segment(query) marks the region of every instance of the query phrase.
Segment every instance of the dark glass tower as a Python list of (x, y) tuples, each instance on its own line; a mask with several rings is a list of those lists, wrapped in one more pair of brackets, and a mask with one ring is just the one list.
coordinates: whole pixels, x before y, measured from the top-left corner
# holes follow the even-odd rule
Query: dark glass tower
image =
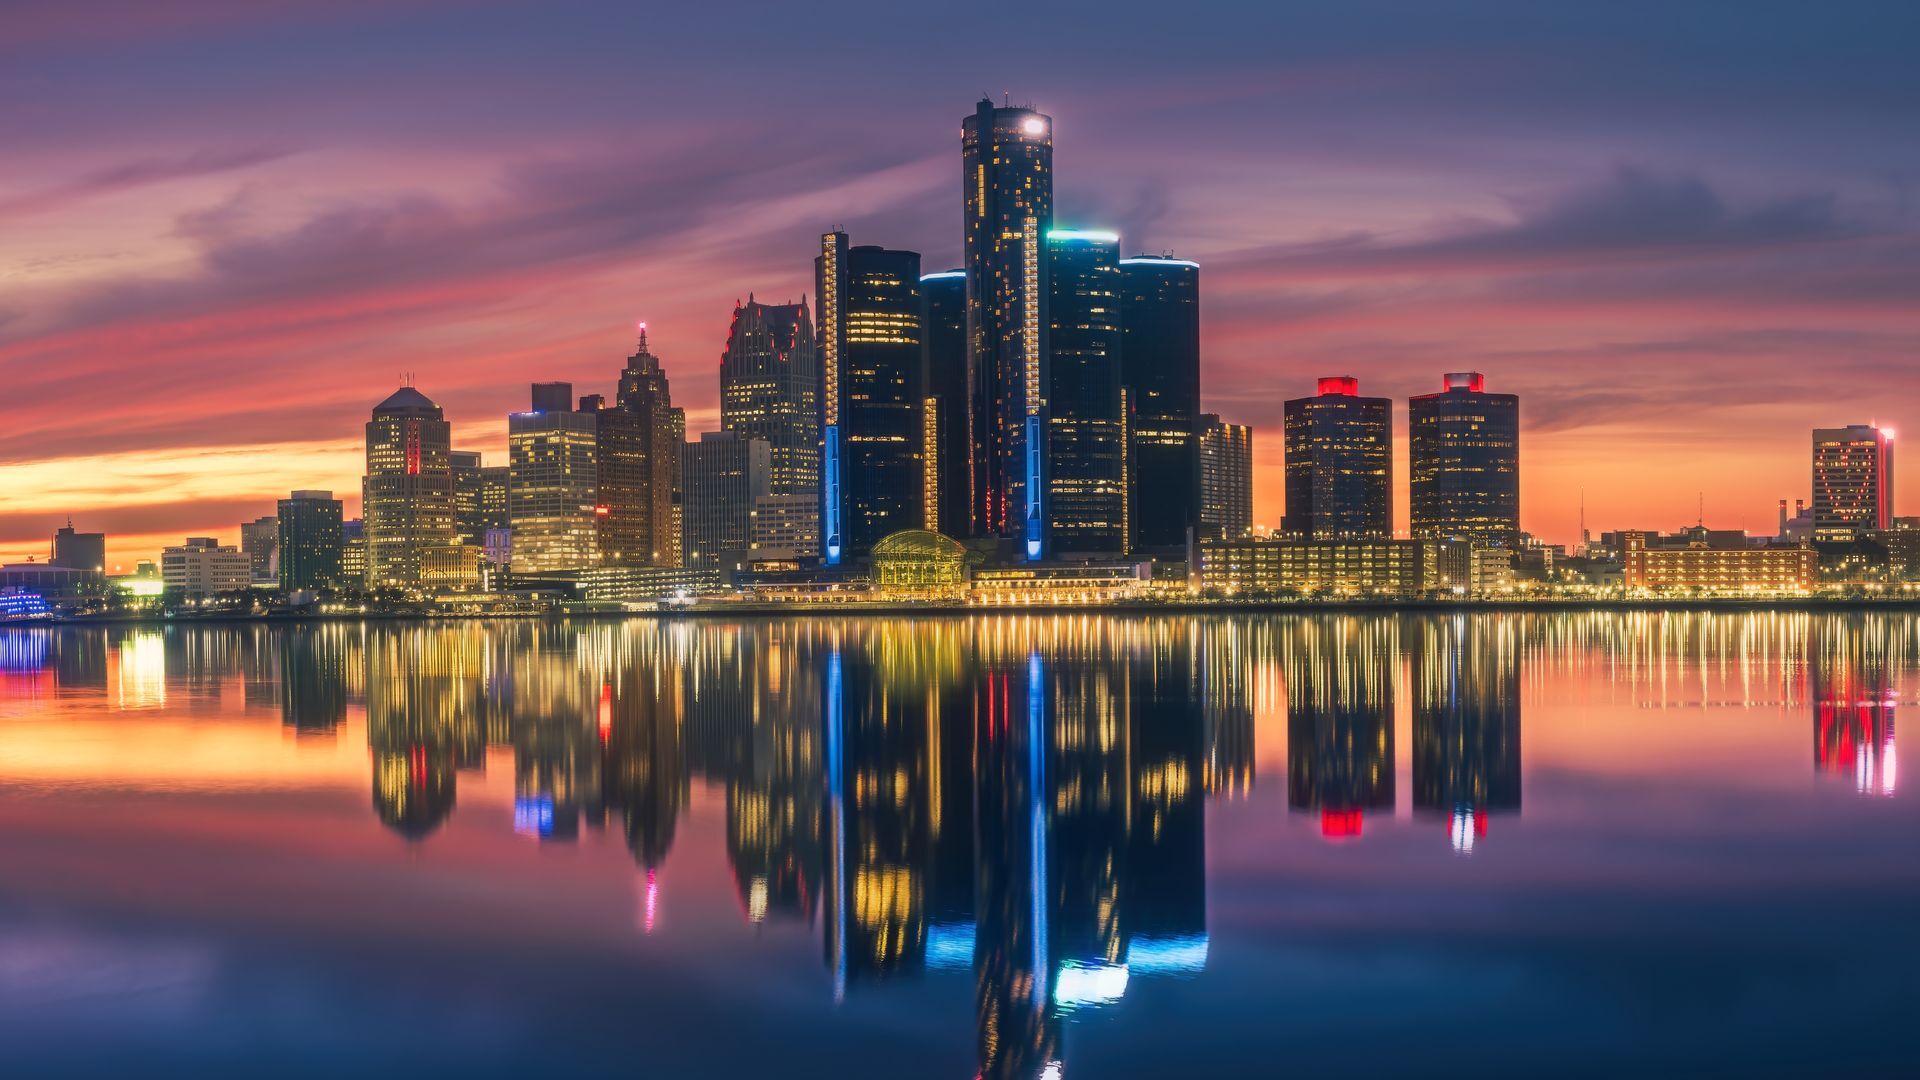
[(1143, 256), (1122, 260), (1124, 327), (1122, 381), (1126, 396), (1129, 437), (1128, 471), (1130, 492), (1132, 549), (1144, 552), (1171, 552), (1185, 547), (1189, 530), (1198, 527), (1200, 506), (1200, 464), (1197, 429), (1199, 412), (1199, 343), (1198, 264), (1185, 260)]
[(290, 497), (279, 501), (277, 510), (280, 586), (287, 591), (332, 588), (341, 583), (342, 525), (342, 505), (329, 491), (301, 490), (292, 492)]
[(925, 527), (929, 516), (925, 452), (925, 362), (919, 254), (870, 246), (849, 247), (846, 233), (825, 233), (815, 268), (821, 314), (819, 344), (823, 410), (822, 519), (823, 558), (830, 565), (864, 557), (878, 539), (900, 530)]
[(1359, 397), (1357, 378), (1343, 377), (1320, 378), (1317, 396), (1288, 400), (1284, 407), (1285, 512), (1281, 531), (1290, 538), (1317, 541), (1391, 538), (1391, 399)]
[(971, 411), (973, 534), (1015, 540), (1027, 559), (1044, 556), (1046, 512), (1048, 319), (1044, 237), (1052, 229), (1052, 119), (1030, 108), (996, 107), (984, 99), (963, 122), (964, 241)]
[(971, 436), (969, 426), (966, 319), (966, 272), (956, 270), (922, 275), (921, 287), (927, 310), (926, 328), (927, 392), (932, 412), (937, 531), (951, 537), (962, 538), (973, 535), (970, 495)]
[(1055, 230), (1048, 234), (1049, 326), (1051, 352), (1049, 379), (1049, 518), (1046, 539), (1051, 550), (1060, 555), (1122, 555), (1128, 550), (1128, 511), (1126, 433), (1121, 377), (1122, 340), (1121, 301), (1122, 282), (1118, 261), (1118, 237), (1114, 233)]
[(735, 308), (720, 366), (722, 429), (746, 439), (766, 440), (771, 452), (770, 495), (817, 495), (819, 485), (820, 419), (818, 358), (812, 320), (806, 303), (771, 305), (758, 303), (750, 296), (746, 304)]
[(1409, 402), (1410, 521), (1415, 538), (1462, 539), (1509, 547), (1517, 542), (1519, 530), (1518, 400), (1516, 395), (1486, 393), (1481, 373), (1446, 373), (1442, 392), (1412, 397)]

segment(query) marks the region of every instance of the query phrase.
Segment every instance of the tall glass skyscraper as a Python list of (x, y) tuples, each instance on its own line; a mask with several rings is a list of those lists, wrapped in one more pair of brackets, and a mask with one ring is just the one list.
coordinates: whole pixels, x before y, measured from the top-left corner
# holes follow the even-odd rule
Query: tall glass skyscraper
[(342, 584), (341, 557), (343, 544), (342, 527), (342, 504), (325, 490), (296, 490), (286, 499), (278, 500), (277, 517), (279, 562), (278, 575), (281, 588), (289, 591), (331, 588)]
[(930, 423), (934, 430), (934, 470), (937, 531), (950, 537), (963, 538), (972, 535), (970, 466), (973, 442), (970, 425), (966, 323), (966, 273), (962, 269), (921, 275), (921, 288), (926, 307), (926, 348)]
[(1200, 416), (1201, 499), (1200, 520), (1202, 537), (1220, 539), (1238, 539), (1250, 534), (1252, 525), (1252, 430), (1249, 426), (1222, 421), (1215, 413)]
[(962, 124), (969, 379), (972, 393), (972, 470), (973, 534), (1015, 540), (1027, 559), (1044, 556), (1046, 519), (1048, 317), (1044, 237), (1052, 228), (1053, 206), (1052, 119), (1028, 107), (998, 107), (983, 99)]
[(1486, 393), (1484, 377), (1478, 372), (1446, 373), (1442, 392), (1412, 397), (1409, 401), (1410, 526), (1414, 538), (1461, 539), (1493, 545), (1515, 546), (1519, 535), (1518, 399), (1516, 395)]
[(511, 414), (508, 419), (509, 469), (508, 505), (513, 541), (512, 566), (518, 572), (538, 572), (581, 569), (596, 565), (599, 561), (596, 416), (594, 412), (574, 410), (569, 383), (534, 384), (530, 410)]
[(1199, 411), (1199, 265), (1191, 261), (1164, 257), (1138, 256), (1120, 261), (1125, 334), (1122, 350), (1122, 377), (1127, 399), (1132, 550), (1167, 553), (1186, 547), (1189, 531), (1199, 527), (1200, 469), (1197, 430)]
[(866, 556), (875, 541), (893, 532), (928, 525), (926, 461), (924, 317), (918, 253), (870, 246), (850, 247), (845, 232), (824, 233), (816, 270), (821, 319), (818, 335), (823, 406), (822, 519), (823, 556), (829, 565)]
[(1288, 400), (1284, 404), (1285, 505), (1282, 532), (1290, 538), (1315, 541), (1391, 538), (1392, 453), (1391, 448), (1392, 399), (1359, 397), (1357, 379), (1343, 376), (1319, 379), (1317, 396)]
[(667, 374), (647, 344), (646, 325), (641, 323), (638, 346), (621, 375), (618, 394), (619, 409), (628, 416), (600, 415), (600, 494), (607, 511), (602, 520), (603, 548), (609, 559), (633, 565), (679, 566), (682, 561), (677, 506), (681, 447), (684, 440), (684, 412), (672, 405)]
[(450, 457), (451, 427), (439, 406), (415, 388), (404, 385), (375, 406), (365, 428), (366, 472), (363, 484), (363, 509), (367, 556), (367, 582), (371, 587), (416, 588), (449, 576), (460, 578), (456, 524)]
[(1054, 230), (1048, 234), (1050, 367), (1049, 374), (1048, 548), (1059, 555), (1122, 555), (1129, 549), (1126, 434), (1122, 387), (1121, 272), (1118, 265), (1118, 235), (1110, 232)]
[(1893, 482), (1893, 431), (1869, 425), (1852, 425), (1844, 428), (1814, 429), (1812, 444), (1812, 509), (1815, 540), (1845, 541), (1864, 531), (1885, 530), (1891, 527)]
[(721, 362), (720, 377), (722, 429), (744, 438), (765, 440), (771, 451), (770, 495), (818, 494), (819, 481), (820, 428), (819, 371), (813, 322), (804, 299), (798, 304), (772, 305), (759, 303), (750, 296), (746, 304), (735, 308)]

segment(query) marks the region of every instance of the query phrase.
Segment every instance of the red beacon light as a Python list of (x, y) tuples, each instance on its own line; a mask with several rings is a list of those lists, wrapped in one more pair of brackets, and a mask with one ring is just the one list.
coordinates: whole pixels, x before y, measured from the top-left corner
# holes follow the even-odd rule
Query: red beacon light
[(1358, 378), (1351, 376), (1319, 377), (1317, 384), (1317, 393), (1321, 396), (1358, 396)]
[(1485, 379), (1483, 374), (1478, 372), (1450, 372), (1443, 376), (1443, 391), (1464, 390), (1470, 393), (1483, 393), (1485, 389)]

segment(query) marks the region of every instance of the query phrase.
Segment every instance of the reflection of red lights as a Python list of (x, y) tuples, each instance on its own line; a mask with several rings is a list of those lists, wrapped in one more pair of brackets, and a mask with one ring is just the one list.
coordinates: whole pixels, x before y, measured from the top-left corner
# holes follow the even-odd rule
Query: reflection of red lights
[(1358, 808), (1342, 810), (1322, 808), (1320, 826), (1322, 836), (1331, 839), (1344, 839), (1358, 837), (1362, 834), (1364, 811)]
[(603, 743), (608, 740), (611, 726), (613, 690), (610, 682), (602, 684), (598, 710), (598, 726), (600, 738)]

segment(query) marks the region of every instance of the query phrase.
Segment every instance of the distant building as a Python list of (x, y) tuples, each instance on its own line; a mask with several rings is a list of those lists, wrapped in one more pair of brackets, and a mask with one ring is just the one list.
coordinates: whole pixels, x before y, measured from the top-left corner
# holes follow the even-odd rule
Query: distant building
[(54, 567), (104, 573), (106, 568), (105, 557), (105, 533), (76, 533), (70, 519), (68, 524), (56, 531), (53, 538), (51, 556), (47, 564)]
[(167, 547), (162, 552), (162, 577), (168, 592), (175, 593), (188, 600), (200, 600), (217, 594), (246, 590), (250, 585), (251, 573), (249, 557), (234, 546), (221, 546), (215, 538), (194, 537), (187, 539), (183, 545)]
[(1236, 540), (1206, 541), (1199, 543), (1199, 576), (1203, 588), (1231, 594), (1332, 593), (1359, 595), (1413, 596), (1430, 593), (1464, 591), (1470, 587), (1473, 570), (1468, 545), (1446, 541), (1382, 539), (1337, 541), (1302, 541), (1251, 538)]
[(1510, 547), (1517, 544), (1519, 533), (1519, 460), (1518, 396), (1487, 393), (1480, 372), (1446, 373), (1442, 392), (1412, 397), (1409, 402), (1410, 529), (1416, 538), (1457, 539)]
[(805, 298), (797, 304), (771, 305), (759, 303), (750, 295), (745, 305), (735, 307), (720, 365), (721, 424), (723, 431), (767, 443), (770, 455), (770, 494), (818, 494), (820, 470), (820, 375), (814, 329)]
[(341, 563), (341, 585), (352, 590), (364, 590), (368, 584), (368, 552), (363, 519), (351, 519), (342, 522)]
[(813, 559), (819, 557), (820, 505), (818, 500), (807, 494), (771, 495), (755, 500), (750, 560), (792, 561)]
[(278, 580), (277, 557), (279, 526), (278, 519), (270, 515), (240, 524), (241, 551), (248, 556), (252, 582), (270, 583)]
[(1282, 533), (1290, 539), (1315, 541), (1385, 539), (1392, 535), (1392, 400), (1359, 396), (1357, 379), (1350, 377), (1320, 378), (1316, 396), (1289, 400), (1284, 404), (1285, 506)]
[(1215, 414), (1203, 414), (1200, 418), (1201, 503), (1200, 514), (1200, 537), (1206, 539), (1237, 539), (1252, 533), (1252, 494), (1253, 488), (1252, 429), (1245, 425), (1224, 422)]
[(439, 406), (416, 389), (402, 386), (375, 407), (366, 428), (366, 473), (363, 485), (363, 513), (365, 522), (367, 581), (373, 587), (425, 588), (457, 581), (461, 575), (450, 457), (451, 428)]
[(534, 384), (530, 411), (511, 414), (508, 419), (509, 466), (508, 509), (514, 547), (514, 571), (530, 573), (581, 569), (599, 562), (596, 414), (574, 410), (570, 383)]
[(681, 556), (678, 497), (680, 490), (680, 454), (685, 432), (685, 412), (672, 405), (668, 377), (658, 358), (649, 350), (645, 324), (641, 324), (639, 342), (619, 380), (618, 404), (632, 419), (601, 413), (601, 487), (608, 513), (602, 527), (607, 537), (600, 546), (609, 560), (631, 565), (680, 566)]
[(1889, 529), (1893, 516), (1893, 436), (1890, 430), (1867, 425), (1852, 425), (1844, 428), (1814, 429), (1812, 440), (1812, 503), (1814, 539), (1822, 541), (1845, 540), (1861, 532)]
[(508, 489), (510, 470), (507, 466), (485, 466), (482, 453), (474, 451), (451, 451), (450, 456), (455, 496), (455, 511), (459, 536), (462, 543), (478, 547), (484, 545), (486, 532), (509, 527)]
[(343, 506), (328, 490), (299, 490), (279, 501), (277, 518), (278, 582), (285, 591), (329, 589), (343, 583)]
[(1192, 261), (1167, 257), (1137, 256), (1121, 260), (1125, 332), (1122, 352), (1129, 435), (1129, 518), (1134, 551), (1168, 553), (1185, 548), (1189, 531), (1197, 531), (1200, 519), (1200, 462), (1198, 440), (1200, 389), (1199, 309), (1199, 265)]
[(1644, 533), (1628, 532), (1622, 536), (1624, 583), (1627, 588), (1661, 592), (1684, 592), (1719, 595), (1764, 594), (1801, 594), (1811, 592), (1818, 580), (1818, 557), (1811, 545), (1713, 547), (1704, 537), (1684, 547), (1653, 547)]
[(1027, 107), (997, 107), (984, 98), (962, 124), (964, 230), (970, 387), (972, 536), (1001, 538), (1017, 544), (1026, 559), (1040, 559), (1044, 553), (1047, 378), (1049, 324), (1044, 309), (1048, 292), (1044, 239), (1053, 224), (1053, 126), (1051, 118)]
[(1122, 384), (1122, 276), (1118, 263), (1118, 236), (1114, 233), (1054, 229), (1047, 234), (1050, 356), (1048, 382), (1048, 492), (1047, 547), (1059, 557), (1119, 556), (1129, 551), (1126, 417)]
[(821, 320), (818, 340), (823, 399), (821, 517), (823, 558), (830, 564), (863, 559), (881, 536), (927, 524), (926, 402), (919, 254), (870, 246), (850, 247), (845, 232), (825, 233), (815, 265)]
[(972, 535), (970, 500), (971, 447), (966, 332), (966, 272), (960, 269), (921, 275), (921, 287), (927, 314), (925, 321), (928, 417), (935, 433), (933, 439), (938, 531), (949, 537), (964, 537)]
[(684, 485), (685, 566), (729, 574), (744, 568), (752, 548), (756, 505), (769, 495), (772, 451), (763, 439), (744, 437), (733, 432), (706, 432), (683, 450)]

